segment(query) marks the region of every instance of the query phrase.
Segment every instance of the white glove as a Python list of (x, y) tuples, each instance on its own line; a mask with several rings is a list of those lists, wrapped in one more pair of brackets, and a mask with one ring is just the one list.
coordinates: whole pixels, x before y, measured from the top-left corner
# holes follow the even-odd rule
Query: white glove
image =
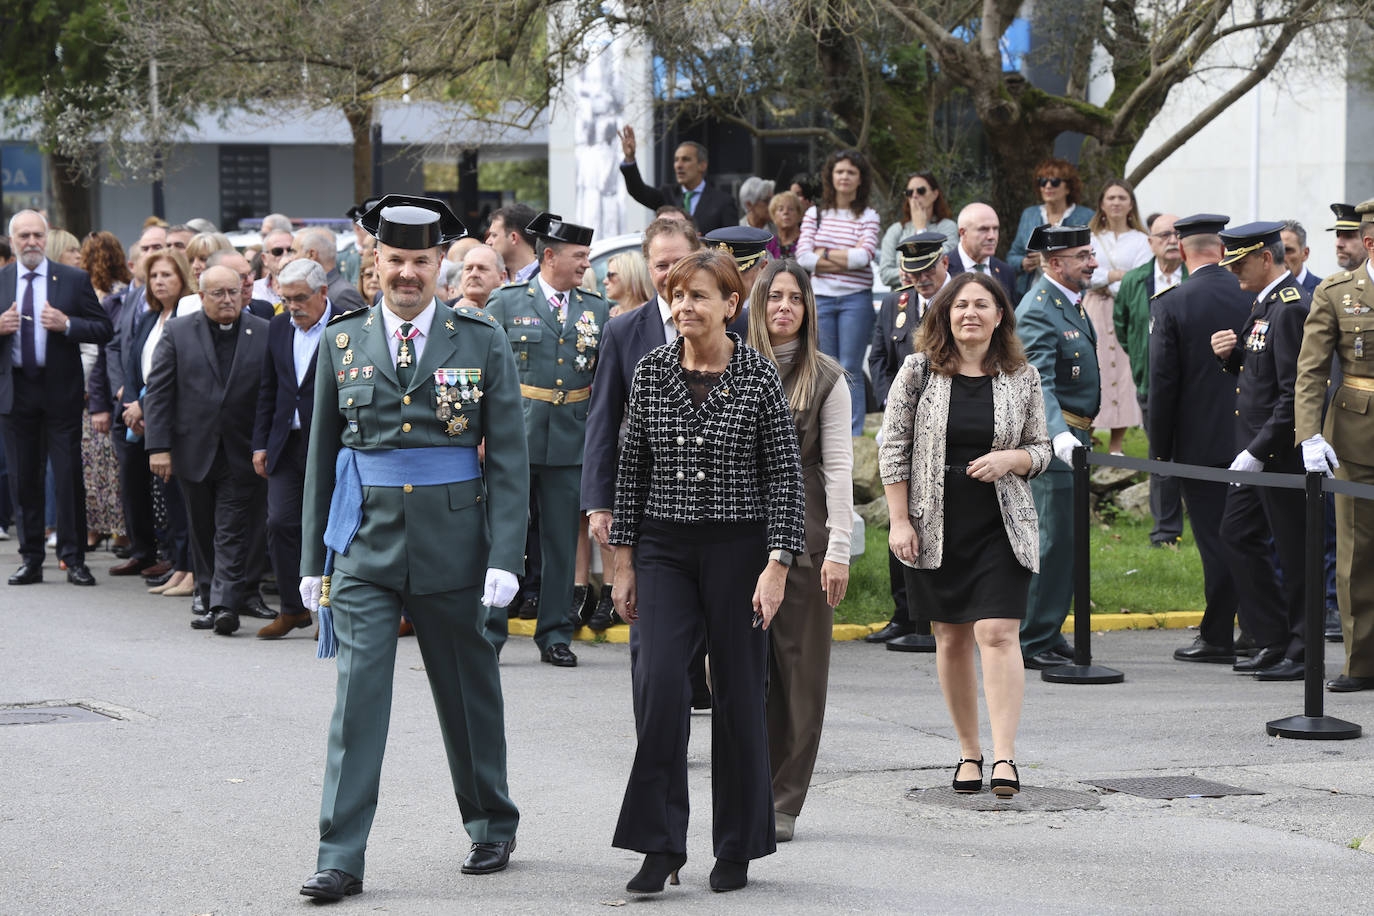
[(318, 613), (322, 587), (322, 577), (302, 577), (299, 584), (299, 593), (302, 603), (310, 613)]
[(1304, 464), (1307, 471), (1324, 473), (1328, 476), (1333, 476), (1331, 469), (1340, 466), (1335, 452), (1320, 433), (1301, 442)]
[(489, 607), (504, 607), (510, 604), (517, 592), (519, 587), (517, 577), (513, 574), (505, 570), (494, 568), (489, 568), (486, 573), (482, 604)]
[[(1264, 464), (1247, 450), (1242, 450), (1233, 461), (1228, 470), (1247, 472), (1261, 471)], [(1241, 482), (1232, 482), (1232, 486), (1240, 486)]]
[(1068, 465), (1072, 466), (1073, 449), (1081, 447), (1081, 443), (1072, 433), (1065, 431), (1055, 435), (1052, 441), (1052, 446), (1055, 456)]

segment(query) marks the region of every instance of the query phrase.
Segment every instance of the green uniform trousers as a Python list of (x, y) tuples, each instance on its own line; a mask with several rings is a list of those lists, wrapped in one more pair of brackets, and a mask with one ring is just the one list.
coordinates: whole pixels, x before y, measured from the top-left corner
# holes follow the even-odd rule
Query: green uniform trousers
[[(1337, 597), (1346, 652), (1346, 664), (1342, 672), (1350, 677), (1374, 678), (1374, 501), (1336, 494), (1334, 498), (1337, 539), (1336, 574)], [(1342, 454), (1340, 467), (1334, 471), (1337, 478), (1358, 483), (1374, 484), (1374, 466), (1357, 464)]]
[[(538, 614), (534, 639), (541, 651), (559, 643), (567, 645), (572, 642), (574, 629), (570, 620), (574, 581), (580, 512), (581, 465), (562, 466), (530, 465), (530, 490), (537, 501), (541, 558), (541, 577)], [(487, 620), (487, 637), (499, 653), (508, 636), (508, 612), (506, 608), (490, 608)]]
[(334, 868), (362, 878), (367, 840), (377, 805), (380, 776), (389, 723), (398, 626), (403, 606), (412, 620), (437, 709), (455, 791), (464, 825), (473, 842), (501, 842), (515, 837), (519, 814), (507, 791), (503, 703), (497, 654), (482, 633), (485, 614), (477, 588), (422, 595), (399, 593), (337, 571), (331, 578), (330, 597), (338, 643), (336, 704), (330, 727), (320, 820), (319, 870)]
[[(1032, 576), (1028, 592), (1026, 614), (1020, 626), (1020, 638), (1023, 655), (1029, 657), (1066, 643), (1061, 631), (1073, 602), (1074, 584), (1073, 478), (1071, 469), (1057, 458), (1053, 458), (1048, 469), (1030, 481), (1038, 522), (1040, 570)], [(1077, 429), (1069, 429), (1079, 441), (1087, 445), (1089, 432)]]

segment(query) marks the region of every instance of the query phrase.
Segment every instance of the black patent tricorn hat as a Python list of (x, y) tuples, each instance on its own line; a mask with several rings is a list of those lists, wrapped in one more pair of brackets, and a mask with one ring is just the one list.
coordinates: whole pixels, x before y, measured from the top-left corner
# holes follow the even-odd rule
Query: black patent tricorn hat
[(594, 229), (563, 221), (561, 216), (548, 212), (541, 212), (526, 227), (526, 232), (549, 241), (588, 246), (592, 243)]
[(443, 201), (430, 198), (390, 194), (377, 201), (357, 221), (382, 244), (401, 249), (420, 250), (445, 245), (467, 236), (467, 231), (464, 225)]
[(1042, 225), (1034, 228), (1027, 244), (1027, 249), (1048, 254), (1091, 244), (1091, 232), (1088, 226), (1062, 226)]

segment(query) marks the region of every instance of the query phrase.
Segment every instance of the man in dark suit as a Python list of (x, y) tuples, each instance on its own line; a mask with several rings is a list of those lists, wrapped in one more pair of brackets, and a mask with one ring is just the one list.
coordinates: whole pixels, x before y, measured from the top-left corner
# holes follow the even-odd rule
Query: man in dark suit
[(316, 355), (326, 325), (333, 313), (327, 294), (327, 276), (321, 264), (304, 257), (287, 264), (278, 277), (285, 312), (271, 320), (267, 335), (267, 357), (263, 363), (253, 435), (253, 466), (257, 474), (267, 480), (267, 546), (277, 579), (282, 608), (279, 617), (258, 631), (259, 638), (278, 638), (310, 624), (311, 616), (300, 599), (298, 586), (301, 552), (301, 518), (308, 441), (313, 409)]
[[(1234, 432), (1236, 402), (1234, 382), (1226, 376), (1211, 349), (1211, 334), (1222, 329), (1240, 330), (1253, 302), (1230, 273), (1218, 265), (1224, 250), (1219, 234), (1229, 218), (1213, 214), (1199, 214), (1176, 221), (1184, 262), (1189, 272), (1188, 280), (1157, 295), (1151, 308), (1148, 446), (1154, 459), (1221, 468), (1228, 467), (1237, 454)], [(1229, 486), (1225, 483), (1182, 479), (1179, 484), (1203, 567), (1206, 605), (1199, 635), (1192, 645), (1174, 651), (1177, 660), (1234, 665), (1234, 621), (1238, 606), (1238, 594), (1222, 547), (1220, 525)]]
[(368, 305), (357, 288), (350, 284), (337, 267), (337, 248), (334, 233), (322, 227), (309, 227), (296, 233), (293, 244), (295, 256), (309, 259), (317, 263), (326, 271), (328, 297), (334, 308), (341, 314), (364, 308)]
[(113, 332), (111, 321), (97, 299), (86, 272), (47, 260), (45, 253), (48, 226), (42, 214), (24, 209), (11, 218), (8, 231), (19, 260), (0, 269), (0, 294), (13, 304), (0, 315), (0, 412), (11, 496), (19, 511), (21, 567), (8, 579), (10, 586), (41, 582), (45, 552), (45, 457), (51, 461), (55, 483), (57, 554), (66, 563), (68, 582), (86, 587), (96, 583), (85, 564), (87, 536), (81, 441), (85, 380), (78, 344), (109, 342)]
[(156, 352), (144, 402), (145, 440), (151, 471), (166, 481), (175, 472), (185, 501), (190, 527), (193, 566), (205, 613), (193, 619), (191, 626), (229, 636), (239, 628), (239, 611), (249, 599), (247, 579), (254, 540), (251, 531), (265, 499), (264, 486), (253, 470), (251, 443), (263, 362), (266, 357), (268, 323), (243, 311), (240, 276), (226, 266), (207, 267), (200, 279), (203, 310), (168, 322)]
[(633, 199), (652, 210), (664, 205), (681, 206), (692, 218), (699, 232), (705, 234), (722, 227), (737, 225), (739, 216), (733, 196), (708, 185), (705, 180), (709, 154), (704, 146), (693, 141), (682, 142), (674, 152), (674, 170), (675, 182), (652, 188), (644, 183), (635, 160), (636, 142), (633, 128), (627, 125), (620, 133), (624, 161), (620, 167), (628, 192)]
[(234, 271), (239, 275), (241, 282), (241, 301), (245, 303), (244, 311), (269, 322), (276, 315), (276, 309), (273, 303), (266, 300), (252, 298), (254, 282), (251, 266), (246, 258), (235, 249), (225, 249), (210, 253), (207, 259), (207, 267), (224, 266)]
[(990, 273), (1001, 283), (1009, 298), (1013, 297), (1015, 281), (1015, 271), (1005, 262), (995, 256), (1000, 232), (1000, 222), (994, 208), (982, 203), (970, 203), (959, 212), (958, 223), (959, 242), (948, 257), (948, 273), (952, 276), (971, 269)]
[(1282, 222), (1281, 238), (1284, 250), (1283, 266), (1291, 273), (1296, 284), (1310, 296), (1322, 279), (1311, 272), (1305, 266), (1311, 253), (1307, 245), (1307, 235), (1305, 229), (1299, 221), (1289, 219)]

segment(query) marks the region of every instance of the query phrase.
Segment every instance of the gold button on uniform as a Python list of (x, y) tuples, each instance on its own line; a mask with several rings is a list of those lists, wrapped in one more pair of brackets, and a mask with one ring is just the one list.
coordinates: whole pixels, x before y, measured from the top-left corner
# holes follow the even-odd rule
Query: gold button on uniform
[(564, 363), (564, 358), (560, 357), (559, 357), (557, 361), (560, 365)]
[(562, 386), (564, 380), (560, 379), (556, 379), (556, 385), (558, 386)]
[(414, 487), (408, 483), (403, 485), (403, 491), (406, 493), (411, 493)]
[(526, 335), (522, 335), (520, 339), (522, 341), (527, 341), (528, 339)]
[(565, 342), (564, 338), (560, 338), (558, 342), (560, 344), (564, 344)]
[(402, 424), (402, 431), (407, 432), (411, 431), (411, 425), (408, 421)]
[(354, 404), (354, 400), (351, 396), (347, 401), (347, 406), (351, 406)]
[(1235, 415), (1238, 416), (1239, 414), (1238, 408), (1236, 411), (1235, 409)]
[(404, 405), (409, 405), (411, 402), (411, 397), (408, 395), (404, 395), (402, 400)]

